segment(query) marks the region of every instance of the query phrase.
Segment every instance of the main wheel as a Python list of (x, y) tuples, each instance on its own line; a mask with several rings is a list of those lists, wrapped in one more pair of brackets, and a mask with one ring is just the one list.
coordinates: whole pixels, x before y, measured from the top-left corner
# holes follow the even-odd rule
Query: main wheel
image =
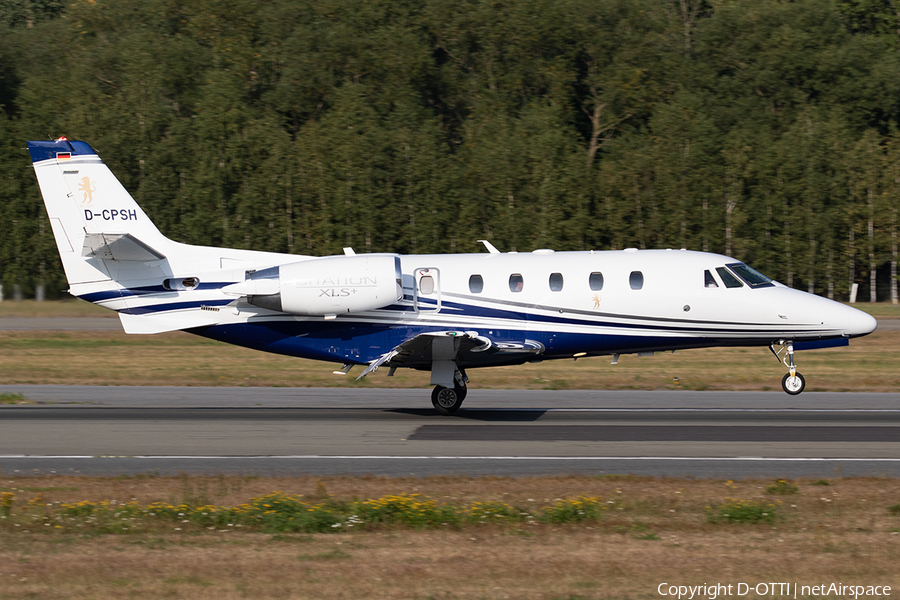
[(444, 415), (449, 415), (457, 411), (463, 402), (464, 394), (460, 394), (455, 387), (449, 388), (442, 386), (436, 386), (432, 393), (432, 402), (435, 409), (440, 413)]
[(796, 395), (801, 393), (805, 388), (805, 378), (797, 371), (793, 377), (788, 373), (785, 374), (782, 380), (782, 386), (785, 392), (791, 395)]

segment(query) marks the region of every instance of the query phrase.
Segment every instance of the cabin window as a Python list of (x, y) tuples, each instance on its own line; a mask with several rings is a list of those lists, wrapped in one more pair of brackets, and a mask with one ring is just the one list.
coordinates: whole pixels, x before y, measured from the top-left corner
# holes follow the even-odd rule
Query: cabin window
[(723, 282), (726, 288), (738, 288), (743, 287), (743, 284), (729, 271), (724, 267), (717, 267), (716, 270)]
[(469, 281), (469, 289), (471, 293), (482, 293), (484, 285), (482, 275), (475, 274), (470, 276)]
[(599, 272), (592, 272), (589, 277), (589, 283), (591, 291), (598, 291), (602, 290), (604, 282), (603, 274)]
[(187, 291), (195, 289), (199, 284), (199, 279), (195, 277), (187, 277), (185, 278), (171, 278), (163, 280), (163, 285), (164, 289), (172, 291)]
[(516, 293), (521, 292), (523, 288), (524, 282), (523, 278), (521, 274), (512, 274), (509, 278), (509, 287), (510, 291)]
[(629, 281), (631, 289), (635, 290), (639, 290), (643, 288), (644, 278), (642, 272), (638, 271), (634, 271), (630, 273)]
[(434, 278), (430, 276), (422, 276), (419, 282), (419, 289), (422, 294), (428, 295), (433, 293), (435, 288)]
[(714, 277), (709, 270), (704, 270), (704, 284), (706, 288), (717, 288), (718, 286)]
[(549, 280), (549, 286), (551, 291), (557, 292), (563, 290), (564, 280), (562, 274), (558, 273), (551, 273)]

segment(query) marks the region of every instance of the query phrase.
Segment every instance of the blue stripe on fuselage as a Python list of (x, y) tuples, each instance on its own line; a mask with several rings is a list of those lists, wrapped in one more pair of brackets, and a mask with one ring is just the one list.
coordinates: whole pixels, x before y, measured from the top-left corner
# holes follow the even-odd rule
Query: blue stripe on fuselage
[[(367, 363), (421, 333), (447, 330), (447, 328), (343, 323), (339, 321), (260, 320), (240, 323), (195, 328), (186, 331), (209, 338), (254, 349), (296, 357), (337, 362)], [(597, 334), (585, 333), (564, 333), (549, 331), (528, 331), (527, 338), (542, 343), (546, 349), (540, 359), (569, 358), (575, 353), (604, 354), (705, 347), (728, 343), (735, 344), (733, 340), (717, 340), (713, 338)], [(459, 362), (464, 367), (519, 363), (532, 357), (495, 355), (490, 357), (474, 357), (479, 363)], [(495, 330), (488, 336), (495, 342), (524, 339), (525, 331)]]

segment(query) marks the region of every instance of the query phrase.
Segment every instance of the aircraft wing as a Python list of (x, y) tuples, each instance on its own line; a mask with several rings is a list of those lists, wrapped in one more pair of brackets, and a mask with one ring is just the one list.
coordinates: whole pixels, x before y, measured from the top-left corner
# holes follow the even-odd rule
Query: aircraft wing
[(486, 366), (495, 362), (496, 354), (503, 354), (507, 360), (510, 354), (520, 354), (526, 359), (543, 353), (545, 346), (532, 340), (514, 341), (496, 341), (475, 331), (462, 331), (450, 330), (421, 333), (400, 344), (371, 362), (357, 379), (362, 378), (386, 364), (391, 367), (429, 368), (434, 361), (451, 360), (462, 366)]

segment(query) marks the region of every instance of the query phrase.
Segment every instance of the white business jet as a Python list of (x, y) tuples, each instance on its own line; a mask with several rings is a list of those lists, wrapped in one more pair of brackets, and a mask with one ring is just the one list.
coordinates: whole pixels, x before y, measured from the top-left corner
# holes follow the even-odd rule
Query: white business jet
[(349, 247), (342, 256), (317, 257), (186, 245), (164, 237), (91, 147), (85, 142), (62, 139), (27, 143), (72, 295), (118, 312), (126, 333), (145, 334), (179, 330), (234, 344), (285, 355), (343, 363), (342, 374), (361, 364), (363, 377), (384, 366), (392, 373), (400, 367), (431, 371), (432, 404), (442, 414), (458, 410), (467, 393), (467, 369), (601, 355), (640, 354), (705, 347), (767, 346), (788, 369), (781, 383), (787, 394), (799, 394), (806, 385), (794, 362), (794, 350), (841, 346), (876, 329), (876, 320), (862, 311), (779, 284), (731, 257), (709, 253), (663, 250), (501, 253), (485, 240), (486, 253), (442, 255), (355, 254)]

